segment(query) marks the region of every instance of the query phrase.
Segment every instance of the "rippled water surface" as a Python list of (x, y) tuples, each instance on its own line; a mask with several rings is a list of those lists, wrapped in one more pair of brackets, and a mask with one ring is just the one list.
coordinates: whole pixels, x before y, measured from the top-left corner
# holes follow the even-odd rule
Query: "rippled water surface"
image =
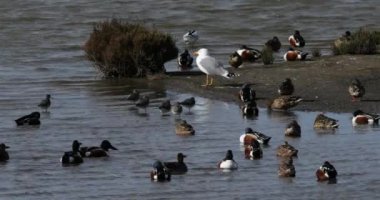
[[(225, 103), (196, 96), (196, 105), (191, 111), (180, 116), (195, 127), (196, 133), (194, 137), (178, 137), (174, 131), (175, 116), (162, 116), (157, 107), (164, 98), (177, 102), (195, 94), (179, 94), (161, 87), (151, 87), (154, 83), (137, 83), (133, 81), (103, 81), (85, 58), (81, 48), (92, 30), (93, 23), (113, 17), (142, 20), (172, 34), (177, 40), (178, 47), (183, 50), (182, 35), (189, 29), (197, 29), (201, 37), (196, 47), (208, 47), (222, 62), (227, 63), (228, 55), (240, 45), (245, 43), (260, 49), (264, 42), (276, 34), (285, 45), (286, 39), (295, 29), (299, 29), (307, 41), (307, 49), (320, 48), (323, 54), (329, 54), (330, 42), (346, 30), (355, 30), (362, 26), (377, 27), (380, 15), (379, 2), (374, 0), (292, 1), (120, 1), (59, 0), (54, 1), (32, 0), (28, 1), (12, 0), (2, 0), (0, 8), (0, 127), (1, 141), (9, 146), (10, 161), (0, 165), (0, 199), (180, 199), (235, 199), (379, 199), (380, 177), (377, 172), (380, 166), (378, 144), (380, 137), (378, 127), (352, 127), (349, 113), (326, 113), (340, 121), (340, 128), (334, 132), (318, 132), (312, 128), (316, 112), (268, 113), (266, 109), (260, 109), (260, 116), (256, 119), (245, 119), (241, 117), (238, 105)], [(102, 139), (109, 139), (119, 150), (110, 152), (110, 158), (86, 160), (82, 165), (74, 167), (62, 167), (58, 161), (63, 152), (69, 150), (74, 139), (81, 141), (86, 146), (99, 145)], [(155, 183), (150, 181), (149, 174), (153, 160), (174, 160), (178, 152), (186, 153), (189, 170), (186, 175), (174, 176), (170, 183)], [(264, 158), (260, 160), (245, 160), (238, 138), (247, 126), (272, 136), (269, 146), (264, 148)], [(278, 159), (275, 155), (275, 149), (286, 140), (300, 150), (298, 158), (294, 160), (297, 176), (290, 179), (277, 177)], [(16, 127), (13, 120), (38, 109), (37, 104), (47, 93), (51, 93), (53, 104), (49, 111), (41, 114), (42, 125), (38, 127)], [(331, 185), (316, 182), (314, 172), (324, 160), (330, 160), (338, 170), (338, 183)], [(133, 102), (125, 101), (126, 96), (135, 88), (151, 97), (151, 103), (146, 112), (136, 109)], [(239, 169), (229, 174), (216, 170), (216, 163), (223, 158), (227, 149), (233, 150)], [(302, 127), (302, 137), (297, 139), (285, 138), (283, 133), (286, 123), (296, 118)], [(167, 70), (176, 70), (175, 61), (166, 64)]]

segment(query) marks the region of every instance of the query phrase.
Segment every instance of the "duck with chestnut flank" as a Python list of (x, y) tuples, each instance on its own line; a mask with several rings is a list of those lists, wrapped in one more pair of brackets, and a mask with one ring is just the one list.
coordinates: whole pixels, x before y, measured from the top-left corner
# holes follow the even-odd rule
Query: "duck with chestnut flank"
[(289, 48), (287, 52), (285, 53), (283, 57), (285, 61), (290, 61), (305, 60), (308, 54), (307, 52), (303, 52), (299, 50), (296, 50), (292, 48)]
[(245, 130), (245, 133), (240, 136), (239, 141), (244, 145), (250, 145), (252, 144), (252, 140), (256, 140), (260, 143), (264, 145), (267, 145), (269, 142), (271, 138), (271, 137), (259, 132), (255, 131), (254, 132), (251, 128), (247, 127)]
[(254, 160), (255, 159), (261, 159), (263, 156), (263, 152), (260, 146), (260, 143), (256, 140), (252, 140), (250, 145), (246, 146), (245, 149), (245, 158), (248, 159)]
[(361, 110), (356, 110), (353, 114), (352, 122), (353, 126), (362, 125), (374, 125), (374, 124), (378, 125), (379, 123), (380, 115), (369, 113), (365, 112)]
[(305, 41), (303, 37), (301, 36), (300, 31), (296, 30), (295, 30), (294, 34), (290, 36), (289, 36), (288, 40), (292, 48), (293, 46), (293, 48), (300, 47), (304, 47), (305, 45)]
[(261, 51), (257, 50), (258, 49), (251, 48), (245, 45), (242, 45), (241, 48), (236, 51), (240, 56), (241, 57), (243, 62), (253, 62), (261, 58), (262, 54)]
[(336, 177), (338, 174), (334, 166), (327, 161), (325, 161), (322, 166), (319, 167), (316, 172), (317, 181), (327, 181), (325, 180), (331, 181), (336, 180)]

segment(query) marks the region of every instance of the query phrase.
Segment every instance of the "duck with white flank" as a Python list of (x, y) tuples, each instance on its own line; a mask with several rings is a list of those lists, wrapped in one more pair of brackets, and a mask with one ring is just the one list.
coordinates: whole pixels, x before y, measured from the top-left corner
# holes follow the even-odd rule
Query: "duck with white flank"
[(15, 120), (15, 121), (17, 125), (17, 126), (26, 125), (40, 125), (41, 121), (40, 123), (40, 113), (38, 112), (32, 112), (31, 114), (23, 116)]
[(217, 164), (219, 165), (217, 165), (219, 169), (228, 170), (234, 170), (238, 169), (238, 164), (234, 161), (233, 156), (232, 150), (228, 150), (224, 159)]
[(253, 100), (254, 101), (246, 102), (241, 108), (243, 116), (250, 118), (251, 117), (257, 117), (259, 114), (259, 110), (258, 110), (256, 102)]
[(170, 181), (171, 179), (171, 173), (164, 168), (164, 166), (161, 161), (155, 161), (153, 164), (153, 169), (150, 174), (151, 180), (154, 181), (162, 182), (166, 181)]
[(280, 157), (297, 157), (298, 153), (298, 150), (291, 145), (286, 141), (285, 142), (283, 145), (278, 146), (276, 155)]
[(103, 140), (100, 146), (86, 147), (84, 147), (80, 148), (80, 153), (82, 157), (108, 157), (108, 150), (110, 149), (115, 150), (119, 150), (113, 146), (108, 140)]
[(279, 86), (278, 90), (278, 94), (281, 95), (292, 95), (294, 91), (294, 86), (290, 78), (286, 78)]
[(360, 101), (362, 97), (363, 97), (365, 93), (365, 89), (364, 87), (359, 80), (355, 78), (351, 83), (348, 88), (349, 93), (352, 98), (352, 101)]
[(308, 54), (307, 52), (303, 52), (299, 50), (296, 50), (292, 48), (289, 48), (287, 52), (285, 53), (283, 57), (285, 61), (290, 61), (305, 60)]
[(183, 35), (183, 39), (186, 44), (189, 45), (193, 45), (199, 38), (199, 36), (196, 30), (189, 30), (188, 32)]
[(7, 151), (5, 150), (9, 148), (9, 146), (7, 146), (3, 143), (1, 143), (0, 146), (0, 162), (4, 162), (9, 160), (9, 155)]
[[(213, 85), (213, 78), (212, 76), (219, 75), (217, 76), (222, 76), (229, 79), (230, 78), (236, 75), (233, 73), (228, 72), (224, 67), (223, 69), (223, 64), (219, 63), (215, 58), (210, 56), (208, 50), (204, 48), (202, 48), (193, 54), (197, 55), (196, 62), (199, 69), (206, 74), (206, 82), (203, 86), (209, 86)], [(209, 76), (211, 76), (210, 80), (210, 83), (209, 80)]]
[(332, 118), (328, 117), (323, 114), (318, 114), (314, 122), (314, 128), (320, 129), (324, 129), (337, 128), (339, 127), (338, 120), (336, 120)]
[(305, 41), (303, 37), (301, 36), (300, 31), (296, 30), (295, 30), (294, 34), (290, 36), (289, 36), (288, 40), (292, 48), (293, 46), (293, 48), (300, 47), (304, 47), (305, 45)]
[(172, 108), (170, 101), (171, 100), (164, 100), (159, 107), (158, 107), (162, 114), (163, 115), (164, 115), (170, 112), (171, 110), (171, 106)]
[(194, 106), (196, 102), (195, 103), (195, 98), (193, 97), (189, 97), (191, 98), (188, 98), (180, 102), (179, 103), (183, 106), (189, 109), (188, 110), (190, 113), (190, 109)]
[(263, 152), (260, 146), (260, 143), (256, 140), (252, 140), (251, 144), (245, 147), (245, 158), (248, 159), (254, 160), (255, 159), (261, 159), (263, 156)]
[(256, 94), (255, 90), (251, 88), (249, 83), (244, 83), (242, 87), (239, 92), (239, 98), (243, 103), (250, 102), (256, 100)]
[(279, 177), (295, 177), (296, 173), (295, 167), (294, 167), (293, 163), (293, 159), (290, 157), (282, 160), (279, 166), (278, 173)]
[(60, 161), (64, 166), (71, 165), (78, 165), (84, 162), (81, 156), (79, 151), (81, 143), (76, 140), (74, 140), (72, 144), (72, 151), (69, 151), (65, 152)]
[(187, 168), (186, 164), (184, 162), (184, 158), (187, 156), (181, 153), (178, 153), (177, 156), (177, 162), (165, 162), (163, 163), (166, 170), (167, 170), (173, 175), (178, 175), (186, 173), (188, 169)]
[(239, 141), (244, 145), (250, 145), (252, 144), (252, 140), (256, 140), (260, 143), (266, 145), (268, 144), (271, 138), (271, 137), (268, 136), (262, 133), (255, 131), (254, 132), (251, 128), (247, 127), (245, 130), (245, 133), (240, 136)]
[(318, 168), (316, 172), (317, 181), (324, 181), (329, 180), (327, 181), (335, 182), (336, 181), (336, 177), (338, 174), (334, 166), (327, 161), (325, 161), (323, 165)]
[(37, 105), (43, 109), (45, 109), (45, 112), (47, 112), (47, 109), (50, 107), (51, 103), (51, 99), (50, 101), (51, 95), (49, 94), (47, 94), (45, 99), (41, 100), (41, 102)]
[(268, 40), (265, 44), (266, 46), (272, 49), (272, 51), (277, 52), (278, 52), (281, 47), (281, 43), (278, 38), (279, 37), (275, 36), (272, 39)]
[(188, 70), (192, 68), (193, 59), (187, 49), (185, 49), (185, 51), (178, 56), (178, 65), (181, 71), (182, 70)]
[(268, 108), (279, 111), (284, 111), (296, 106), (302, 101), (302, 98), (297, 96), (281, 96), (279, 97), (278, 97), (269, 101), (268, 102)]
[(374, 124), (378, 125), (379, 123), (380, 115), (376, 114), (368, 113), (361, 110), (356, 110), (353, 114), (352, 122), (353, 126), (362, 125), (374, 125)]
[(292, 120), (287, 126), (285, 130), (285, 136), (294, 137), (301, 137), (301, 128), (299, 124), (298, 124), (296, 120)]

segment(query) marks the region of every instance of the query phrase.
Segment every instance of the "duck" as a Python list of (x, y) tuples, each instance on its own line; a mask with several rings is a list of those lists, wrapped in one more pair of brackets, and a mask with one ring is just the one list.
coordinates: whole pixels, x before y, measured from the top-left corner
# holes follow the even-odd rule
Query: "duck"
[(325, 181), (327, 180), (332, 181), (336, 180), (336, 178), (338, 174), (335, 168), (330, 162), (326, 161), (316, 170), (316, 173), (317, 181)]
[(286, 78), (279, 86), (278, 90), (278, 94), (281, 95), (292, 95), (294, 91), (294, 86), (290, 78)]
[(49, 94), (47, 94), (45, 99), (41, 100), (41, 102), (37, 105), (43, 109), (45, 109), (45, 111), (46, 113), (51, 104), (51, 99), (50, 101), (51, 95)]
[(173, 106), (172, 104), (171, 111), (172, 113), (176, 115), (180, 115), (182, 113), (183, 109), (179, 102), (175, 102)]
[(21, 117), (15, 120), (15, 121), (17, 125), (17, 126), (26, 125), (39, 125), (41, 124), (40, 119), (40, 112), (32, 112), (32, 113)]
[(255, 90), (251, 88), (249, 83), (244, 83), (239, 91), (239, 99), (244, 103), (250, 102), (256, 100), (256, 92)]
[(335, 48), (339, 48), (342, 44), (347, 43), (352, 40), (352, 36), (350, 31), (346, 31), (342, 36), (334, 41), (334, 46)]
[(287, 110), (296, 106), (303, 100), (301, 97), (297, 96), (280, 96), (278, 97), (273, 99), (268, 102), (268, 108), (272, 109), (273, 110), (283, 111)]
[(130, 93), (127, 97), (127, 100), (132, 101), (137, 101), (140, 97), (140, 92), (138, 90), (134, 89), (131, 94)]
[(9, 146), (8, 146), (3, 143), (1, 143), (0, 146), (0, 162), (4, 162), (9, 160), (9, 155), (7, 151), (5, 150), (9, 148)]
[(183, 174), (187, 172), (188, 170), (187, 166), (186, 165), (184, 162), (184, 158), (187, 156), (182, 153), (178, 153), (177, 156), (177, 162), (165, 162), (163, 163), (166, 170), (168, 170), (172, 175)]
[(328, 117), (322, 113), (321, 113), (317, 115), (315, 120), (314, 123), (314, 128), (321, 129), (337, 128), (339, 127), (338, 120), (336, 120), (332, 118)]
[(298, 155), (298, 150), (291, 145), (286, 141), (285, 141), (283, 145), (278, 146), (276, 155), (279, 157), (297, 157)]
[(253, 139), (252, 141), (251, 139), (251, 144), (245, 147), (245, 158), (248, 159), (254, 160), (255, 159), (261, 159), (263, 156), (263, 152), (260, 146), (260, 144), (257, 140)]
[(79, 149), (80, 151), (80, 145), (83, 143), (81, 143), (76, 140), (74, 140), (72, 144), (72, 151), (70, 151), (64, 152), (64, 154), (61, 158), (61, 163), (66, 166), (67, 165), (78, 165), (82, 163), (83, 163), (83, 159), (80, 154)]
[(229, 62), (230, 66), (234, 68), (238, 68), (241, 67), (242, 63), (243, 65), (243, 60), (241, 56), (235, 51), (235, 52), (230, 55), (229, 58)]
[(370, 125), (377, 124), (379, 123), (380, 115), (375, 114), (367, 113), (361, 110), (357, 110), (353, 112), (353, 116), (352, 121), (353, 126), (362, 125)]
[(227, 151), (226, 155), (224, 159), (217, 164), (219, 165), (217, 165), (219, 169), (228, 170), (236, 170), (238, 169), (238, 165), (236, 161), (234, 161), (233, 156), (232, 150), (227, 150)]
[(295, 30), (294, 34), (289, 36), (288, 40), (290, 44), (290, 46), (294, 48), (299, 47), (304, 47), (305, 45), (305, 41), (303, 37), (301, 35), (299, 30)]
[(136, 107), (144, 109), (146, 113), (146, 109), (149, 105), (150, 101), (149, 97), (144, 95), (145, 96), (140, 97), (138, 101), (137, 101), (135, 105), (136, 105)]
[(359, 80), (355, 78), (356, 79), (353, 79), (348, 88), (348, 91), (351, 97), (353, 102), (358, 101), (360, 101), (362, 97), (363, 97), (365, 93), (365, 89), (364, 87)]
[(183, 39), (186, 44), (189, 45), (193, 45), (199, 38), (198, 32), (195, 30), (189, 30), (188, 32), (183, 35)]
[(80, 153), (82, 157), (108, 157), (108, 150), (110, 149), (115, 150), (119, 150), (111, 144), (108, 140), (103, 140), (100, 146), (86, 147), (81, 147), (80, 149)]
[(283, 57), (285, 61), (290, 61), (305, 60), (308, 54), (307, 52), (303, 52), (299, 50), (296, 50), (292, 48), (289, 48), (287, 52), (285, 53)]
[(242, 59), (243, 62), (253, 62), (261, 58), (262, 54), (261, 51), (258, 50), (247, 46), (246, 45), (242, 45), (236, 52), (239, 54)]
[(151, 180), (154, 181), (163, 182), (172, 180), (171, 179), (171, 173), (167, 170), (165, 168), (161, 161), (158, 161), (158, 160), (153, 163), (153, 169), (150, 174)]
[(180, 105), (181, 105), (189, 109), (188, 110), (190, 113), (190, 110), (193, 106), (194, 108), (194, 106), (196, 102), (195, 103), (195, 98), (193, 97), (189, 97), (191, 98), (188, 98), (180, 102), (179, 101)]
[(239, 141), (244, 145), (250, 145), (252, 142), (252, 140), (256, 140), (260, 143), (264, 145), (267, 145), (269, 142), (271, 138), (271, 137), (259, 132), (251, 130), (253, 129), (249, 127), (248, 126), (245, 130), (245, 133), (240, 136)]
[(301, 135), (301, 128), (299, 124), (298, 124), (296, 120), (292, 120), (287, 126), (285, 130), (285, 136), (296, 137), (300, 137)]
[(293, 164), (293, 159), (290, 157), (282, 160), (279, 166), (278, 172), (278, 176), (281, 177), (294, 177), (296, 176), (296, 172), (295, 168)]
[(172, 108), (170, 100), (166, 99), (168, 100), (165, 100), (162, 102), (161, 103), (159, 107), (158, 107), (162, 114), (162, 115), (166, 114), (171, 111), (171, 106)]
[[(213, 76), (218, 75), (226, 78), (229, 79), (237, 75), (233, 74), (235, 73), (231, 73), (226, 70), (223, 66), (223, 64), (219, 63), (214, 57), (210, 56), (208, 49), (204, 48), (202, 48), (195, 52), (194, 51), (194, 55), (198, 55), (197, 56), (196, 60), (197, 66), (202, 72), (206, 74), (206, 82), (204, 85), (200, 85), (205, 87), (214, 85), (213, 84)], [(209, 76), (211, 76), (210, 81), (209, 83)]]
[(277, 36), (274, 36), (274, 37), (266, 42), (265, 45), (266, 46), (272, 49), (272, 51), (277, 52), (278, 52), (281, 47), (281, 43)]
[(257, 107), (257, 105), (255, 101), (249, 101), (251, 102), (246, 102), (241, 108), (243, 115), (243, 116), (250, 117), (257, 117), (259, 115), (259, 111)]
[(191, 55), (187, 49), (185, 49), (184, 52), (179, 55), (177, 61), (178, 61), (178, 65), (181, 70), (187, 70), (192, 68), (193, 59)]
[(195, 133), (195, 131), (193, 127), (191, 126), (193, 125), (188, 124), (186, 120), (181, 120), (181, 119), (177, 121), (176, 122), (175, 127), (175, 131), (177, 135), (185, 135), (183, 136), (190, 135), (194, 135)]

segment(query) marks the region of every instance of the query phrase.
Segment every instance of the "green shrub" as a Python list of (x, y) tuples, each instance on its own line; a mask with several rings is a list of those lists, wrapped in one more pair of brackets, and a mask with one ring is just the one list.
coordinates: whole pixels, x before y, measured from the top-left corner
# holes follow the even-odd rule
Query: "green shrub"
[(121, 77), (144, 77), (149, 74), (157, 74), (165, 71), (164, 63), (177, 57), (178, 53), (178, 50), (173, 39), (169, 34), (163, 33), (154, 28), (148, 28), (138, 23), (130, 23), (116, 19), (112, 19), (97, 23), (94, 27), (89, 39), (85, 42), (84, 49), (88, 59), (94, 62), (94, 66), (103, 73), (106, 78)]
[(380, 44), (380, 32), (372, 31), (368, 31), (363, 28), (358, 31), (354, 33), (350, 36), (348, 37), (344, 37), (344, 36), (334, 41), (333, 50), (333, 51), (335, 55), (349, 54), (375, 54), (377, 49), (376, 45)]
[(264, 47), (262, 50), (262, 60), (265, 66), (266, 65), (273, 64), (274, 60), (273, 51), (272, 49), (265, 46)]

